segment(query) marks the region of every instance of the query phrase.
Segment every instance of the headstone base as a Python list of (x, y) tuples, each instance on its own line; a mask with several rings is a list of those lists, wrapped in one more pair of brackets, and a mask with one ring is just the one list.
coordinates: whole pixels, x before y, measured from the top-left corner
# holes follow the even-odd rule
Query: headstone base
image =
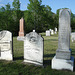
[(9, 61), (13, 60), (13, 57), (11, 51), (9, 50), (10, 51), (5, 51), (1, 52), (1, 56), (0, 59), (3, 60), (11, 60)]
[(63, 70), (64, 69), (73, 71), (74, 63), (74, 57), (71, 57), (71, 60), (58, 59), (56, 59), (56, 55), (52, 60), (52, 69)]
[(67, 60), (71, 59), (71, 49), (67, 50), (61, 50), (57, 49), (56, 52), (56, 58), (59, 59), (66, 59)]
[(41, 63), (29, 60), (24, 60), (24, 62), (28, 64), (28, 63), (31, 64), (40, 65), (38, 66), (43, 66), (43, 63)]
[(17, 39), (19, 41), (24, 41), (25, 37), (23, 36), (18, 36)]

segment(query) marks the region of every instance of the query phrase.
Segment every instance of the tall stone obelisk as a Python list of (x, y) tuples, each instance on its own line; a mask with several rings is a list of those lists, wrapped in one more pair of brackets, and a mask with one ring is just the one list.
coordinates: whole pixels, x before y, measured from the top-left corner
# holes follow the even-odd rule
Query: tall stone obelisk
[(18, 35), (17, 40), (22, 41), (24, 40), (24, 21), (23, 17), (22, 17), (19, 22), (20, 22), (19, 31), (19, 37)]
[(73, 71), (74, 63), (74, 59), (71, 55), (70, 42), (70, 30), (71, 26), (70, 28), (71, 22), (71, 13), (70, 9), (61, 9), (59, 13), (59, 31), (58, 44), (58, 49), (56, 51), (56, 55), (52, 60), (52, 69), (61, 69), (59, 70), (63, 69), (67, 69)]
[(24, 36), (24, 19), (22, 17), (20, 20), (19, 32), (19, 36)]

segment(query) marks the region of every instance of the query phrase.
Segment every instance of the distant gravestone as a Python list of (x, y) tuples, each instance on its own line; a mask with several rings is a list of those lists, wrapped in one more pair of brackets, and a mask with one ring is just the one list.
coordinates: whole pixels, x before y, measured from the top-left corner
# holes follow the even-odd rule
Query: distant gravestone
[(51, 35), (54, 35), (54, 30), (51, 30)]
[(71, 41), (74, 42), (75, 40), (75, 32), (71, 33)]
[(20, 20), (19, 32), (19, 36), (17, 38), (18, 41), (23, 41), (24, 39), (24, 19), (22, 17)]
[(0, 34), (0, 59), (3, 60), (13, 60), (12, 45), (12, 33), (8, 31), (4, 30), (5, 31), (1, 31)]
[[(71, 13), (69, 9), (62, 9), (61, 11), (60, 9), (59, 18), (59, 32), (58, 45), (58, 49), (56, 51), (56, 55), (52, 60), (52, 68), (55, 69), (67, 69), (73, 71), (74, 63), (74, 58), (72, 57), (71, 56), (70, 41), (70, 22), (71, 24), (70, 17)], [(60, 66), (59, 67), (59, 65), (60, 65)]]
[(50, 31), (48, 30), (46, 30), (46, 36), (50, 36)]
[(48, 30), (51, 32), (51, 29)]
[(55, 26), (55, 34), (57, 34), (57, 28)]
[(29, 63), (37, 65), (41, 65), (42, 67), (43, 63), (43, 37), (42, 39), (41, 35), (39, 35), (35, 32), (31, 32), (28, 34), (26, 34), (24, 42), (24, 61), (25, 63)]

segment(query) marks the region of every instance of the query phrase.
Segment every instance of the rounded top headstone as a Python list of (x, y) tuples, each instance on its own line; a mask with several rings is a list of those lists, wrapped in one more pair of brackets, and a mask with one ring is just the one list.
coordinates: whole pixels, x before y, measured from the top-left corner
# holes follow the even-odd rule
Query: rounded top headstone
[(69, 12), (70, 16), (71, 14), (71, 10), (69, 9), (61, 9), (59, 13), (59, 18), (65, 10), (65, 12)]

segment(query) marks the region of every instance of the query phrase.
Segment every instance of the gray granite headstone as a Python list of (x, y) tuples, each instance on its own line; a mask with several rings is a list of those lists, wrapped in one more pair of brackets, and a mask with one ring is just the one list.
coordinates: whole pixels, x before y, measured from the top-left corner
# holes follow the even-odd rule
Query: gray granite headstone
[(26, 34), (24, 41), (24, 61), (25, 63), (29, 63), (37, 65), (41, 65), (42, 67), (43, 63), (43, 37), (42, 39), (41, 35), (39, 35), (35, 32), (33, 32), (35, 31), (31, 32), (28, 34)]
[(71, 13), (70, 10), (66, 9), (62, 10), (64, 9), (62, 9), (59, 14), (59, 32), (58, 45), (58, 50), (56, 52), (56, 58), (65, 59), (70, 59), (71, 55), (70, 44), (70, 25), (71, 21), (70, 23), (70, 17)]
[(71, 20), (70, 21), (71, 16), (70, 18), (71, 12), (69, 9), (61, 9), (59, 13), (59, 31), (58, 44), (58, 49), (56, 50), (56, 54), (52, 60), (52, 69), (55, 69), (60, 70), (65, 69), (73, 71), (74, 65), (74, 57), (71, 56), (70, 42), (70, 32), (71, 32), (70, 28), (70, 24)]

